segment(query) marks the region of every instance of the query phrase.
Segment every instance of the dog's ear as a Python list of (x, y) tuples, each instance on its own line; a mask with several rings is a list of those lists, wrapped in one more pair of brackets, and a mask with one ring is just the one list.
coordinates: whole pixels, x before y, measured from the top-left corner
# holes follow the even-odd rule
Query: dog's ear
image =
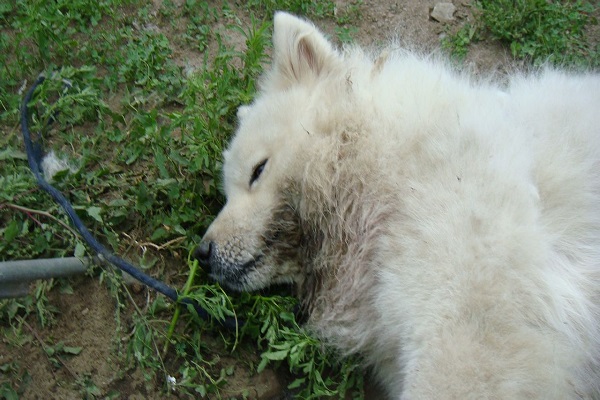
[(274, 25), (273, 42), (274, 46), (273, 69), (269, 78), (276, 82), (270, 82), (280, 89), (284, 89), (295, 83), (300, 83), (304, 84), (312, 82), (331, 71), (339, 56), (325, 37), (310, 23), (283, 12), (277, 12), (274, 18)]

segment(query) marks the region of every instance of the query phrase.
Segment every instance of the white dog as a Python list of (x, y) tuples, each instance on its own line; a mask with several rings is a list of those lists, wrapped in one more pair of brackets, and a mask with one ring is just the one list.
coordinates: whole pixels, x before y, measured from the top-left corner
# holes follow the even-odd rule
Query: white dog
[(600, 399), (600, 76), (591, 74), (571, 75), (550, 70), (511, 79), (507, 86), (479, 81), (454, 71), (442, 62), (403, 51), (391, 51), (374, 58), (357, 48), (338, 52), (312, 24), (280, 12), (275, 17), (273, 64), (254, 103), (239, 110), (239, 130), (224, 155), (224, 186), (228, 202), (209, 229), (196, 252), (216, 280), (235, 290), (255, 290), (277, 282), (293, 283), (307, 311), (309, 327), (344, 354), (362, 353), (392, 399)]

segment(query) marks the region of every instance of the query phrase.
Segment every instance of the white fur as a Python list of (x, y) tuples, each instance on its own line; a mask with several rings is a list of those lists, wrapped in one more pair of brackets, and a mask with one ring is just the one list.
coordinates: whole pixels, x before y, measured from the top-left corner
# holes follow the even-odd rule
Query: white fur
[(41, 166), (45, 178), (48, 182), (52, 182), (57, 173), (65, 171), (75, 172), (77, 170), (66, 160), (58, 157), (53, 150), (46, 154), (42, 160)]
[[(393, 399), (600, 399), (600, 76), (593, 74), (569, 74), (549, 69), (511, 78), (507, 85), (479, 81), (451, 69), (443, 61), (396, 49), (374, 58), (355, 47), (340, 54), (312, 24), (280, 12), (275, 17), (273, 68), (263, 79), (261, 91), (254, 102), (240, 111), (240, 128), (225, 154), (224, 177), (228, 202), (203, 239), (215, 243), (214, 277), (236, 289), (256, 289), (274, 282), (293, 282), (309, 313), (309, 327), (344, 354), (361, 353)], [(263, 160), (269, 160), (259, 178), (251, 183), (252, 170)]]

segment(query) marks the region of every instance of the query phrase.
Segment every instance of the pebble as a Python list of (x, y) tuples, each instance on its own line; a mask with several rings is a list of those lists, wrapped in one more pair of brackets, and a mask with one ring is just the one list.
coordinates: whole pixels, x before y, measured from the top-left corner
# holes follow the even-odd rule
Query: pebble
[(442, 23), (446, 23), (455, 20), (453, 15), (457, 8), (451, 3), (447, 2), (441, 2), (436, 4), (430, 14), (431, 18), (437, 21)]
[(284, 389), (277, 375), (274, 371), (269, 369), (264, 369), (256, 378), (255, 387), (257, 399), (270, 399), (279, 398)]

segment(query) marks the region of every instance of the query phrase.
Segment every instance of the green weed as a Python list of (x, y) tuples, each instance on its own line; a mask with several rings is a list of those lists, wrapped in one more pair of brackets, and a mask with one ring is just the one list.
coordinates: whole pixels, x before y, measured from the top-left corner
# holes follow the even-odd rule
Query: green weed
[(350, 43), (354, 40), (353, 36), (355, 35), (358, 29), (356, 27), (352, 26), (337, 26), (335, 29), (336, 34), (341, 43)]
[(278, 366), (282, 363), (286, 364), (290, 372), (296, 375), (296, 379), (289, 384), (288, 388), (297, 390), (297, 397), (304, 399), (315, 399), (329, 397), (336, 397), (343, 398), (349, 390), (354, 398), (362, 398), (363, 374), (356, 359), (347, 359), (342, 361), (335, 353), (323, 349), (323, 345), (307, 331), (298, 325), (293, 311), (296, 305), (292, 298), (275, 296), (269, 297), (253, 296), (248, 302), (252, 309), (244, 315), (250, 315), (248, 322), (242, 333), (251, 337), (263, 346), (264, 350), (261, 355), (261, 361), (256, 368), (259, 372), (271, 364)]
[(503, 0), (499, 1), (481, 1), (479, 5), (483, 23), (494, 37), (509, 44), (513, 57), (531, 59), (534, 63), (545, 62), (563, 63), (580, 60), (589, 55), (589, 50), (584, 37), (584, 30), (586, 25), (595, 22), (590, 14), (593, 9), (592, 5), (584, 1), (565, 2), (538, 0), (530, 0), (512, 1)]
[(460, 59), (466, 55), (468, 44), (486, 35), (509, 46), (513, 57), (529, 61), (536, 65), (547, 63), (565, 65), (598, 65), (600, 59), (597, 51), (587, 41), (585, 35), (586, 26), (598, 23), (592, 15), (594, 6), (586, 1), (506, 0), (481, 0), (474, 3), (474, 22), (466, 24), (453, 35), (448, 36), (442, 44)]
[(309, 16), (315, 18), (333, 17), (336, 4), (330, 0), (321, 1), (317, 2), (313, 1), (303, 0), (251, 0), (245, 3), (249, 8), (258, 12), (262, 15), (266, 15), (270, 19), (276, 10), (285, 10), (292, 13)]
[(19, 395), (20, 387), (29, 383), (31, 378), (26, 372), (21, 374), (21, 369), (17, 362), (8, 362), (0, 365), (0, 387), (0, 398), (7, 400), (18, 400), (20, 396)]
[[(297, 398), (314, 399), (329, 397), (343, 398), (347, 393), (358, 399), (362, 398), (363, 375), (357, 359), (340, 359), (334, 352), (324, 350), (323, 345), (297, 323), (294, 311), (298, 306), (296, 299), (279, 295), (264, 295), (241, 294), (231, 299), (221, 290), (212, 285), (202, 285), (194, 286), (186, 297), (200, 304), (217, 321), (222, 321), (227, 317), (243, 319), (243, 326), (238, 330), (229, 332), (224, 338), (230, 348), (235, 349), (240, 341), (256, 343), (261, 350), (260, 360), (255, 368), (259, 373), (269, 366), (279, 369), (284, 365), (296, 378), (288, 385), (288, 389), (294, 390)], [(208, 324), (196, 316), (193, 308), (189, 305), (188, 324), (192, 332), (198, 332)], [(182, 341), (178, 340), (173, 342), (181, 351)], [(212, 377), (216, 386), (221, 382), (217, 377)], [(189, 365), (186, 369), (187, 376), (185, 380), (189, 382)], [(206, 374), (206, 368), (196, 372)], [(222, 378), (222, 369), (219, 376)]]
[(442, 41), (442, 48), (451, 53), (455, 57), (460, 60), (464, 59), (468, 53), (469, 47), (470, 44), (478, 40), (478, 30), (476, 26), (466, 22), (455, 34), (446, 35)]
[(354, 0), (347, 4), (343, 10), (338, 11), (336, 18), (336, 23), (340, 26), (352, 24), (361, 18), (361, 8), (363, 5), (363, 0)]

